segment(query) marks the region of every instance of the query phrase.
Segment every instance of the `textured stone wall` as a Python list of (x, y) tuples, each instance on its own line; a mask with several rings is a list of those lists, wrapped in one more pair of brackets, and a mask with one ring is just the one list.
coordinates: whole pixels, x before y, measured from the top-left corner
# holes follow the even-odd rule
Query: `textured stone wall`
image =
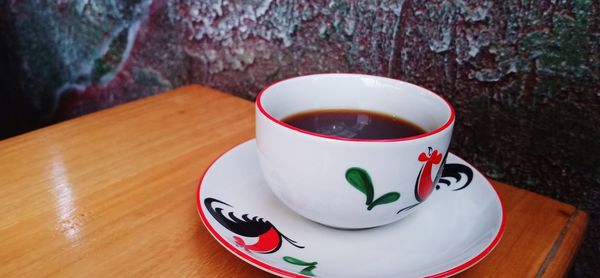
[(478, 0), (432, 1), (421, 0), (387, 1), (288, 1), (266, 0), (234, 1), (137, 0), (127, 1), (43, 1), (24, 0), (0, 2), (0, 80), (3, 86), (0, 98), (0, 135), (4, 137), (190, 83), (204, 84), (253, 100), (260, 89), (269, 83), (286, 77), (319, 72), (353, 72), (381, 75), (413, 82), (440, 93), (455, 105), (459, 116), (452, 150), (472, 163), (491, 177), (574, 204), (590, 213), (592, 221), (589, 234), (573, 274), (578, 277), (591, 277), (600, 266), (595, 254), (600, 253), (600, 37), (600, 4), (597, 0), (495, 1)]

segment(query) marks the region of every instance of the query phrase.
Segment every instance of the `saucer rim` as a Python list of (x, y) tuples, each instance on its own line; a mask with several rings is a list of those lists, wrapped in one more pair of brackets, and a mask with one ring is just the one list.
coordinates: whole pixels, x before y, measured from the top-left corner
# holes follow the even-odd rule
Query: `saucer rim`
[[(226, 154), (238, 147), (251, 141), (255, 141), (255, 137), (235, 145), (229, 148), (217, 156), (206, 168), (200, 178), (196, 191), (196, 201), (197, 211), (204, 226), (218, 243), (237, 257), (257, 268), (278, 276), (291, 277), (301, 277), (310, 278), (309, 276), (305, 276), (297, 273), (293, 273), (277, 267), (270, 265), (247, 254), (235, 247), (220, 235), (209, 222), (202, 210), (200, 198), (200, 191), (205, 177), (208, 172), (214, 165), (218, 161)], [(450, 152), (453, 155), (465, 162), (468, 166), (485, 179), (496, 194), (500, 204), (501, 220), (500, 226), (497, 233), (494, 238), (484, 250), (469, 260), (461, 264), (449, 269), (432, 275), (426, 276), (428, 278), (449, 277), (460, 273), (472, 267), (489, 255), (496, 247), (504, 234), (506, 222), (506, 216), (505, 207), (501, 197), (489, 178), (481, 173), (478, 169), (462, 158)]]

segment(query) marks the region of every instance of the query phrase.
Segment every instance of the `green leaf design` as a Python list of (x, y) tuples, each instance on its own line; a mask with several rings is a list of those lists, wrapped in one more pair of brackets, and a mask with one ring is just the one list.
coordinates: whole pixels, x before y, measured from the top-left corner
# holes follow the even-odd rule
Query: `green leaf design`
[(367, 208), (367, 210), (371, 210), (374, 207), (378, 205), (390, 203), (397, 201), (400, 197), (400, 193), (396, 192), (389, 192), (381, 196), (371, 203)]
[(316, 276), (311, 272), (316, 268), (317, 262), (305, 262), (305, 261), (288, 256), (283, 256), (283, 260), (291, 264), (303, 266), (307, 266), (299, 272), (302, 274), (308, 276)]
[(345, 175), (348, 182), (354, 187), (366, 195), (366, 205), (370, 205), (372, 203), (374, 196), (374, 189), (372, 184), (371, 179), (367, 172), (363, 169), (356, 167), (354, 167), (347, 170)]
[(283, 260), (291, 264), (303, 266), (315, 267), (313, 266), (317, 265), (317, 262), (306, 262), (299, 259), (294, 258), (289, 256), (285, 256), (284, 255)]
[(300, 273), (301, 274), (308, 276), (314, 276), (312, 277), (316, 276), (311, 272), (317, 267), (313, 265), (314, 266), (310, 266), (303, 269)]

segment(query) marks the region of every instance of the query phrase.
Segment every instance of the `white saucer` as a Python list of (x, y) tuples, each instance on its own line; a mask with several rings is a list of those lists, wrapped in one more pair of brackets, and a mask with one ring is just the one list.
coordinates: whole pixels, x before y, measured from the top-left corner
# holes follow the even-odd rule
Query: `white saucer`
[(217, 241), (229, 251), (248, 263), (273, 274), (285, 277), (303, 277), (308, 276), (329, 277), (442, 277), (454, 275), (472, 266), (489, 254), (499, 241), (504, 229), (505, 219), (502, 205), (498, 195), (485, 177), (466, 162), (452, 154), (447, 157), (446, 166), (437, 188), (420, 209), (398, 222), (381, 227), (361, 230), (340, 230), (317, 224), (296, 214), (282, 204), (271, 192), (262, 178), (257, 160), (255, 140), (250, 140), (233, 148), (217, 159), (203, 175), (197, 193), (197, 204), (199, 213), (204, 224)]

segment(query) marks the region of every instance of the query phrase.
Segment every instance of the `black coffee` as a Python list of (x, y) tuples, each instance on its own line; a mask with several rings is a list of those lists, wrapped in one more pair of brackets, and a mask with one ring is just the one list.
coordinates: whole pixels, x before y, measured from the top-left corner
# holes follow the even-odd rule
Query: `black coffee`
[(329, 136), (357, 139), (395, 139), (420, 135), (427, 132), (418, 126), (406, 120), (386, 114), (371, 111), (348, 109), (330, 109), (328, 110), (317, 110), (302, 112), (286, 117), (282, 121), (297, 128), (311, 132)]

